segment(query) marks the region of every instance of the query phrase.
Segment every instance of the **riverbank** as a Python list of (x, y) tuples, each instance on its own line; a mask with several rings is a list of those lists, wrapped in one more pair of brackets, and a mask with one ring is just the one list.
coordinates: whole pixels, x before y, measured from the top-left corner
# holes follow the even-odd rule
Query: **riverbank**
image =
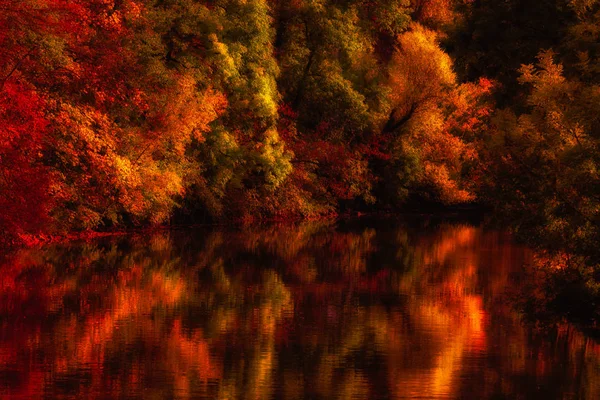
[(0, 250), (8, 251), (23, 248), (38, 247), (50, 244), (80, 241), (90, 241), (102, 238), (135, 235), (150, 234), (163, 231), (229, 226), (234, 227), (242, 227), (287, 224), (299, 224), (307, 222), (329, 221), (327, 222), (348, 221), (357, 219), (370, 220), (394, 219), (399, 220), (404, 218), (429, 217), (462, 219), (466, 221), (482, 221), (485, 215), (489, 212), (489, 208), (479, 205), (464, 205), (449, 207), (433, 204), (429, 204), (420, 208), (415, 205), (408, 206), (404, 212), (392, 211), (348, 211), (321, 215), (317, 217), (305, 217), (291, 216), (268, 218), (248, 218), (235, 221), (210, 222), (185, 224), (181, 222), (177, 223), (140, 227), (120, 228), (108, 230), (91, 230), (80, 232), (69, 232), (53, 234), (22, 234), (8, 243), (0, 244)]

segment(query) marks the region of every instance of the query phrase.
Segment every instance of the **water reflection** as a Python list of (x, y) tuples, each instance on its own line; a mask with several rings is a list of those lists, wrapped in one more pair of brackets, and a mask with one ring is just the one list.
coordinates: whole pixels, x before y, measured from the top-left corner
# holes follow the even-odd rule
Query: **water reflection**
[(567, 324), (543, 332), (523, 325), (506, 298), (507, 289), (516, 286), (515, 275), (530, 255), (505, 235), (462, 223), (388, 222), (384, 223), (312, 224), (203, 232), (177, 232), (104, 240), (91, 244), (75, 244), (25, 251), (4, 261), (0, 269), (0, 396), (6, 397), (141, 398), (293, 399), (458, 398), (600, 398), (600, 346)]

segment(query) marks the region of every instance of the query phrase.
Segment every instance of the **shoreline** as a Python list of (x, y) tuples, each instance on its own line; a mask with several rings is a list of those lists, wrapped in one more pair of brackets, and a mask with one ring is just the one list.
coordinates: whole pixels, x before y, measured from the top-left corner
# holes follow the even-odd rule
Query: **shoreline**
[(6, 254), (23, 249), (40, 248), (48, 245), (75, 242), (86, 242), (104, 238), (155, 233), (159, 232), (205, 228), (230, 227), (245, 228), (253, 226), (298, 224), (312, 222), (345, 222), (360, 219), (396, 218), (431, 217), (447, 218), (447, 217), (468, 219), (474, 217), (481, 220), (489, 211), (482, 207), (471, 207), (426, 208), (422, 210), (410, 209), (403, 211), (346, 212), (323, 215), (316, 217), (290, 217), (254, 218), (221, 222), (184, 224), (178, 223), (138, 227), (122, 228), (111, 230), (90, 230), (79, 232), (71, 232), (59, 234), (43, 234), (21, 235), (18, 240), (6, 245), (0, 243), (0, 253)]

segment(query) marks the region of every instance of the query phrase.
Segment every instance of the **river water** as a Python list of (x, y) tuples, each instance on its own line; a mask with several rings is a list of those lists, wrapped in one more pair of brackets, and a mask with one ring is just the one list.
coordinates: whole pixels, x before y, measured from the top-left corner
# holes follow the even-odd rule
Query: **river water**
[(523, 280), (533, 254), (504, 234), (469, 222), (415, 217), (408, 220), (356, 221), (242, 228), (184, 230), (108, 238), (91, 242), (62, 244), (27, 250), (4, 258), (0, 266), (0, 398), (74, 398), (339, 399), (600, 399), (600, 344), (566, 323), (544, 326), (526, 321), (515, 307), (515, 299), (522, 298)]

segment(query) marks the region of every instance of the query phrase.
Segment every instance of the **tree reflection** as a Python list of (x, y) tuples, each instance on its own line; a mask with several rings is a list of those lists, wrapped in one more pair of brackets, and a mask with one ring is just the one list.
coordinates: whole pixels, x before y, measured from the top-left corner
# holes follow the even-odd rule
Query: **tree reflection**
[(520, 323), (520, 318), (507, 303), (506, 288), (515, 286), (515, 273), (531, 256), (505, 236), (461, 223), (408, 224), (364, 226), (349, 223), (340, 226), (324, 223), (258, 228), (251, 231), (170, 232), (146, 237), (132, 237), (19, 252), (3, 262), (0, 301), (0, 389), (2, 396), (144, 397), (213, 398), (230, 399), (299, 398), (514, 397), (546, 394), (550, 397), (598, 398), (600, 394), (600, 346), (572, 327), (563, 325), (541, 335)]

